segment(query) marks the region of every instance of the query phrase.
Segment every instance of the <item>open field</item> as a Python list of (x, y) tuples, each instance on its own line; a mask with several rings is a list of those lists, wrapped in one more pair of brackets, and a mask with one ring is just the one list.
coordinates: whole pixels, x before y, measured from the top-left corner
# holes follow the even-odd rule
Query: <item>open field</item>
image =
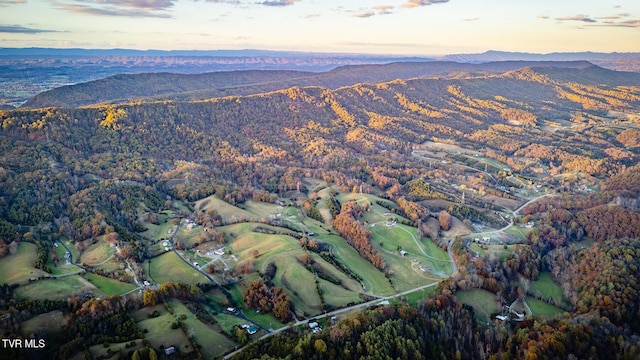
[[(400, 291), (431, 283), (450, 274), (452, 270), (452, 265), (446, 253), (433, 244), (427, 249), (434, 254), (426, 252), (421, 242), (416, 242), (416, 229), (405, 225), (397, 224), (391, 227), (379, 223), (371, 228), (373, 245), (384, 257), (387, 265), (392, 272), (392, 280), (394, 284)], [(407, 255), (403, 256), (398, 248), (402, 249)]]
[(353, 247), (349, 246), (343, 238), (333, 235), (318, 236), (318, 239), (332, 245), (331, 253), (342, 263), (361, 278), (367, 293), (371, 293), (379, 295), (392, 295), (395, 291), (385, 276), (370, 263), (361, 257)]
[(199, 283), (205, 283), (209, 281), (199, 272), (183, 262), (175, 253), (171, 251), (151, 259), (150, 269), (151, 273), (150, 275), (153, 280), (160, 284), (164, 282), (179, 282), (187, 284), (195, 285)]
[[(228, 334), (233, 334), (233, 327), (236, 326), (247, 323), (247, 321), (238, 317), (231, 315), (223, 313), (219, 313), (219, 314), (215, 316), (215, 320), (223, 331)], [(247, 310), (246, 312), (250, 313), (255, 311), (251, 310)]]
[(481, 322), (486, 322), (490, 320), (492, 314), (500, 311), (500, 307), (495, 295), (487, 291), (478, 289), (473, 289), (471, 290), (455, 292), (456, 297), (462, 302), (473, 307), (474, 309), (476, 318)]
[(204, 233), (204, 228), (201, 226), (194, 226), (190, 229), (183, 225), (175, 235), (174, 239), (174, 243), (181, 242), (188, 248), (195, 246), (200, 239), (200, 238)]
[(348, 305), (358, 303), (362, 301), (359, 296), (359, 292), (348, 290), (343, 287), (322, 279), (318, 279), (319, 287), (323, 294), (323, 297), (325, 304), (334, 308), (344, 307)]
[(67, 324), (67, 320), (61, 311), (57, 310), (35, 316), (34, 317), (20, 324), (20, 331), (23, 336), (27, 337), (40, 331), (43, 329), (48, 333), (54, 333), (59, 332), (61, 328)]
[(243, 219), (248, 220), (255, 219), (256, 215), (232, 205), (212, 195), (206, 198), (196, 201), (195, 206), (196, 211), (204, 210), (206, 212), (210, 210), (215, 210), (220, 214), (224, 221), (226, 220), (234, 222), (237, 220)]
[(147, 238), (157, 240), (169, 238), (172, 234), (176, 227), (173, 223), (169, 220), (170, 221), (162, 222), (158, 225), (146, 222), (145, 221), (144, 225), (148, 230), (140, 234)]
[(66, 300), (72, 292), (81, 293), (88, 291), (92, 292), (96, 296), (105, 295), (92, 284), (78, 274), (57, 279), (48, 279), (36, 281), (20, 287), (15, 290), (16, 297), (20, 300), (25, 299), (38, 299), (61, 300)]
[(130, 291), (138, 287), (133, 284), (126, 283), (113, 279), (91, 273), (87, 273), (83, 276), (93, 284), (101, 290), (107, 295), (111, 295), (122, 294)]
[(541, 272), (538, 279), (530, 284), (529, 288), (529, 292), (538, 296), (544, 299), (549, 299), (558, 304), (563, 304), (567, 306), (569, 305), (567, 300), (560, 286), (554, 282), (549, 272)]
[(278, 267), (274, 281), (277, 286), (280, 286), (290, 294), (296, 309), (301, 310), (308, 315), (314, 315), (321, 312), (321, 301), (320, 296), (317, 291), (315, 282), (314, 275), (302, 266), (295, 258), (289, 257), (275, 260)]
[(31, 279), (42, 277), (48, 277), (51, 275), (39, 269), (34, 268), (33, 264), (37, 257), (36, 246), (35, 244), (24, 242), (18, 243), (17, 254), (8, 254), (0, 260), (0, 283), (15, 284), (22, 284), (26, 283)]
[(85, 243), (86, 248), (85, 249), (80, 256), (78, 262), (90, 266), (98, 266), (108, 261), (116, 252), (116, 248), (111, 248), (107, 242), (103, 240), (99, 240), (94, 244)]
[(259, 218), (263, 218), (268, 219), (272, 215), (277, 213), (281, 213), (283, 209), (283, 206), (273, 203), (269, 203), (251, 200), (247, 200), (243, 205), (244, 209)]
[(205, 359), (217, 358), (235, 347), (235, 343), (226, 337), (200, 321), (178, 300), (172, 299), (168, 303), (174, 312), (174, 316), (180, 318), (186, 316), (182, 321), (187, 335), (194, 340), (197, 344), (201, 345), (200, 351)]
[(267, 314), (259, 313), (253, 310), (244, 310), (243, 313), (246, 317), (255, 323), (258, 324), (266, 329), (278, 329), (285, 326), (281, 323), (271, 314)]
[(526, 297), (526, 301), (534, 316), (539, 316), (552, 317), (564, 313), (565, 311), (559, 308), (542, 301), (536, 299), (531, 297)]
[(422, 290), (413, 292), (408, 294), (401, 297), (395, 298), (389, 301), (393, 304), (398, 304), (405, 303), (411, 306), (418, 306), (422, 304), (426, 299), (430, 295), (435, 292), (436, 287), (435, 286), (427, 288)]
[[(160, 316), (153, 318), (145, 318), (137, 322), (137, 326), (144, 334), (145, 338), (153, 348), (158, 349), (162, 346), (165, 348), (172, 346), (174, 346), (182, 352), (187, 352), (191, 351), (191, 347), (190, 343), (183, 332), (179, 327), (173, 329), (172, 326), (176, 318), (168, 312), (163, 306), (156, 306), (155, 308), (160, 314)], [(134, 317), (139, 318), (140, 316), (134, 314)]]
[[(134, 352), (139, 349), (144, 348), (144, 344), (142, 340), (138, 339), (134, 341), (135, 345), (131, 346), (131, 341), (127, 342), (117, 343), (108, 343), (109, 346), (105, 348), (104, 344), (99, 344), (89, 347), (89, 353), (95, 358), (113, 358), (118, 355), (119, 355), (121, 351), (125, 358), (130, 358)], [(157, 356), (162, 352), (158, 350), (154, 350)]]
[(59, 265), (55, 266), (51, 256), (49, 256), (46, 266), (50, 268), (52, 275), (60, 275), (78, 272), (82, 270), (76, 266), (71, 264), (67, 264), (64, 258), (64, 254), (68, 251), (62, 246), (59, 243), (58, 246), (53, 246), (52, 248), (56, 253), (58, 260), (58, 264)]
[(439, 152), (459, 152), (467, 154), (475, 155), (476, 154), (481, 154), (478, 152), (470, 149), (464, 148), (454, 144), (443, 143), (443, 142), (426, 141), (422, 143), (419, 147), (430, 151)]

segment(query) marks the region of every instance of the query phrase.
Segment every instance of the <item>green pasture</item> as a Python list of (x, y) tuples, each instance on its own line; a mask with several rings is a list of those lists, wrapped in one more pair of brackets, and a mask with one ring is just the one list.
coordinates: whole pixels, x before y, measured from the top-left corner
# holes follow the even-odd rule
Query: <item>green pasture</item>
[(287, 291), (290, 295), (295, 308), (300, 310), (309, 315), (314, 315), (322, 312), (320, 296), (317, 291), (314, 275), (305, 268), (294, 257), (288, 256), (275, 259), (275, 262), (278, 267), (274, 280), (274, 284), (281, 287)]
[[(137, 350), (145, 347), (143, 341), (139, 339), (135, 339), (135, 346), (129, 346), (131, 341), (119, 343), (108, 343), (109, 346), (105, 348), (103, 343), (99, 344), (89, 347), (89, 352), (93, 357), (94, 359), (103, 358), (112, 358), (122, 352), (126, 358), (130, 352), (132, 353)], [(161, 352), (159, 349), (154, 349), (154, 350), (158, 356)]]
[[(362, 292), (362, 286), (357, 280), (353, 279), (346, 274), (341, 270), (337, 268), (332, 264), (326, 261), (319, 255), (314, 253), (310, 253), (312, 257), (315, 262), (314, 266), (319, 270), (316, 271), (328, 273), (329, 275), (338, 279), (341, 281), (341, 286), (345, 288), (350, 291), (359, 293)], [(327, 297), (326, 292), (323, 296)]]
[[(384, 224), (377, 224), (371, 228), (373, 246), (384, 256), (386, 264), (392, 274), (391, 278), (395, 286), (401, 291), (411, 289), (421, 285), (426, 285), (450, 274), (452, 270), (452, 265), (447, 254), (434, 244), (427, 249), (423, 246), (424, 242), (416, 242), (416, 229), (408, 226), (398, 224), (389, 228)], [(407, 257), (400, 254), (398, 247), (407, 252)], [(427, 272), (420, 270), (421, 265)], [(435, 256), (431, 255), (427, 250), (431, 251)]]
[(561, 314), (565, 312), (564, 310), (552, 305), (540, 300), (538, 300), (532, 297), (526, 297), (526, 301), (534, 316), (539, 316), (552, 317)]
[[(153, 349), (160, 349), (161, 346), (167, 347), (174, 346), (180, 350), (187, 352), (192, 350), (190, 343), (183, 332), (180, 328), (172, 329), (172, 325), (176, 318), (171, 314), (162, 306), (158, 306), (154, 308), (160, 312), (160, 316), (153, 318), (144, 318), (137, 323), (138, 328), (144, 333), (145, 338)], [(138, 316), (133, 316), (137, 318)]]
[(269, 219), (270, 215), (274, 215), (282, 212), (283, 208), (282, 206), (272, 203), (260, 202), (262, 201), (247, 200), (243, 205), (244, 209), (249, 212), (255, 215), (256, 217), (261, 218)]
[(182, 320), (187, 336), (193, 339), (197, 344), (201, 345), (200, 351), (204, 359), (211, 359), (219, 357), (235, 347), (235, 343), (226, 337), (200, 321), (178, 300), (173, 299), (168, 301), (169, 306), (172, 308), (176, 317), (186, 316), (186, 319)]
[(126, 283), (113, 279), (91, 273), (87, 273), (83, 276), (106, 294), (109, 295), (124, 294), (138, 287), (134, 284)]
[[(181, 242), (185, 244), (189, 248), (195, 246), (195, 243), (199, 240), (200, 236), (204, 234), (204, 228), (201, 226), (195, 226), (190, 229), (183, 225), (175, 235), (174, 239), (174, 243)], [(162, 245), (161, 241), (159, 245)], [(164, 250), (164, 248), (161, 249)]]
[(51, 270), (52, 275), (61, 275), (79, 272), (81, 269), (76, 266), (71, 264), (67, 264), (64, 258), (64, 254), (68, 251), (61, 245), (59, 243), (57, 247), (53, 246), (51, 247), (52, 251), (55, 251), (58, 259), (57, 266), (55, 266), (51, 256), (48, 257), (47, 265)]
[(196, 211), (204, 210), (206, 213), (210, 210), (216, 210), (220, 215), (223, 219), (223, 221), (228, 220), (226, 221), (242, 220), (240, 219), (249, 220), (254, 219), (257, 217), (248, 211), (241, 209), (226, 202), (218, 198), (214, 195), (213, 195), (206, 198), (196, 201), (195, 207)]
[(330, 210), (326, 202), (330, 195), (330, 188), (328, 187), (323, 189), (317, 193), (320, 199), (316, 205), (316, 207), (322, 216), (322, 217), (326, 223), (330, 223), (332, 219)]
[(418, 306), (424, 303), (427, 297), (435, 292), (436, 287), (432, 286), (421, 290), (415, 291), (405, 295), (391, 299), (390, 302), (393, 304), (407, 304), (411, 306)]
[(377, 269), (370, 263), (361, 257), (355, 249), (346, 243), (344, 239), (338, 236), (332, 235), (318, 236), (318, 239), (332, 245), (332, 249), (331, 253), (336, 257), (336, 259), (347, 267), (361, 278), (367, 293), (371, 293), (377, 295), (393, 295), (395, 291), (384, 274)]
[(116, 248), (111, 248), (107, 242), (103, 240), (99, 240), (93, 244), (86, 244), (85, 250), (81, 254), (79, 259), (79, 263), (88, 265), (89, 266), (98, 266), (108, 261), (116, 252)]
[(67, 325), (67, 320), (61, 311), (57, 310), (35, 316), (30, 319), (25, 321), (20, 324), (20, 332), (23, 336), (28, 337), (32, 334), (38, 333), (43, 329), (49, 334), (54, 334), (60, 332), (61, 328)]
[(478, 289), (471, 289), (473, 290), (459, 291), (455, 293), (455, 294), (459, 301), (463, 303), (471, 306), (474, 308), (476, 319), (481, 322), (488, 322), (491, 318), (492, 314), (500, 312), (500, 306), (496, 299), (496, 295), (484, 290)]
[(519, 224), (515, 224), (505, 229), (505, 231), (504, 232), (508, 234), (512, 235), (518, 238), (520, 241), (524, 242), (528, 239), (526, 237), (528, 233), (529, 233), (534, 230), (521, 227)]
[(319, 287), (323, 294), (323, 298), (326, 305), (330, 305), (334, 308), (344, 307), (348, 305), (362, 302), (359, 296), (361, 289), (358, 291), (348, 290), (341, 286), (328, 281), (322, 279), (318, 279)]
[(74, 292), (80, 294), (86, 291), (91, 291), (95, 297), (105, 295), (92, 284), (79, 275), (72, 275), (60, 278), (54, 278), (36, 281), (19, 287), (15, 290), (15, 294), (18, 300), (31, 299), (66, 300)]
[(269, 314), (265, 314), (257, 312), (254, 310), (246, 310), (242, 312), (245, 316), (253, 322), (267, 329), (273, 328), (274, 329), (278, 329), (285, 326), (276, 319), (273, 315)]
[(18, 244), (16, 254), (8, 254), (0, 259), (0, 284), (4, 283), (11, 284), (20, 284), (27, 283), (29, 279), (32, 279), (44, 276), (49, 278), (50, 274), (38, 269), (34, 268), (33, 265), (37, 257), (37, 248), (35, 244), (24, 242)]
[(141, 235), (147, 238), (157, 240), (166, 239), (170, 238), (175, 230), (176, 226), (170, 221), (165, 221), (167, 222), (162, 222), (158, 225), (157, 225), (151, 223), (145, 222), (144, 225), (148, 230), (144, 232)]
[[(233, 334), (233, 327), (248, 323), (246, 320), (235, 316), (224, 313), (219, 313), (214, 317), (217, 323), (224, 332), (228, 334)], [(245, 312), (254, 312), (253, 310), (249, 310)]]
[(529, 288), (529, 293), (536, 295), (541, 298), (545, 299), (549, 299), (558, 304), (564, 304), (568, 306), (568, 301), (564, 295), (562, 288), (558, 284), (554, 282), (550, 273), (545, 271), (540, 273), (538, 280), (531, 282)]
[(169, 282), (175, 282), (196, 285), (199, 283), (207, 283), (208, 281), (202, 274), (185, 263), (172, 251), (171, 251), (151, 259), (150, 268), (151, 278), (158, 283)]

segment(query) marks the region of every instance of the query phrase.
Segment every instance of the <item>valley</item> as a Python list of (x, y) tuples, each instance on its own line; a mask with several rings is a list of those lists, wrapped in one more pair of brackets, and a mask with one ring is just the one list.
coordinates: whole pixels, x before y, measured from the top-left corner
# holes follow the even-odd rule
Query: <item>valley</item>
[[(315, 74), (287, 71), (203, 75), (199, 78), (162, 74), (124, 75), (56, 89), (38, 95), (21, 108), (0, 111), (0, 327), (4, 338), (44, 339), (55, 358), (109, 359), (156, 356), (160, 358), (253, 358), (263, 353), (275, 358), (312, 353), (335, 357), (374, 356), (370, 344), (390, 334), (415, 343), (425, 356), (476, 358), (525, 358), (525, 354), (585, 357), (594, 349), (611, 351), (632, 358), (639, 355), (637, 269), (639, 228), (640, 74), (611, 71), (582, 61), (517, 64), (513, 62), (468, 66), (437, 63), (400, 63), (356, 66)], [(8, 358), (44, 358), (44, 352), (7, 350)], [(123, 82), (131, 85), (124, 95)]]

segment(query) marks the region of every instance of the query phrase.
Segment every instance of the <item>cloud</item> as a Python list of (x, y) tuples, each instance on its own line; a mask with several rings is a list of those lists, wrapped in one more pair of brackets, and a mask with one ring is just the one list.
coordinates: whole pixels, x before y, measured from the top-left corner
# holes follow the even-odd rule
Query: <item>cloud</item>
[[(60, 2), (53, 3), (56, 8), (66, 10), (73, 13), (80, 14), (107, 16), (115, 16), (134, 17), (138, 18), (143, 17), (170, 18), (171, 15), (164, 13), (158, 13), (157, 11), (166, 9), (174, 5), (172, 0), (150, 1), (119, 1), (106, 1), (102, 2), (110, 5), (97, 7), (85, 5), (71, 4)], [(130, 3), (124, 7), (115, 6), (117, 2), (126, 3)]]
[(567, 17), (556, 18), (555, 20), (560, 21), (578, 21), (590, 23), (594, 23), (598, 21), (591, 18), (587, 15), (578, 14), (578, 15)]
[(378, 15), (384, 15), (393, 13), (390, 11), (395, 8), (394, 7), (393, 5), (378, 5), (373, 7), (377, 12), (378, 10)]
[(481, 18), (475, 17), (477, 18), (468, 18), (462, 20), (466, 22), (471, 22), (479, 20)]
[(598, 19), (609, 20), (615, 20), (623, 18), (628, 17), (631, 15), (627, 13), (621, 13), (619, 14), (613, 15), (601, 17), (596, 18)]
[(270, 0), (261, 2), (259, 3), (266, 6), (288, 6), (300, 1), (301, 0)]
[(538, 15), (537, 18), (540, 19), (546, 19), (544, 20), (551, 18), (549, 17), (551, 16), (547, 15), (541, 14), (543, 15)]
[(450, 0), (410, 0), (401, 6), (405, 8), (411, 8), (430, 5), (438, 3), (445, 3), (449, 1)]
[(362, 18), (368, 18), (373, 16), (376, 14), (372, 11), (367, 11), (369, 12), (359, 13), (355, 13), (354, 12), (353, 17)]
[(58, 32), (54, 30), (49, 30), (37, 29), (22, 27), (24, 26), (12, 25), (4, 26), (0, 25), (0, 33), (13, 33), (34, 34), (41, 33), (54, 32)]
[(637, 28), (640, 28), (640, 19), (628, 19), (630, 20), (618, 21), (611, 21), (613, 20), (605, 21), (604, 22), (594, 25), (589, 25), (592, 26), (615, 27)]
[(0, 7), (3, 7), (16, 4), (23, 4), (27, 2), (27, 0), (0, 0)]
[(57, 1), (53, 3), (56, 8), (65, 10), (74, 13), (104, 16), (111, 16), (132, 17), (139, 18), (144, 17), (167, 18), (171, 18), (170, 14), (160, 12), (171, 8), (174, 4), (174, 0), (100, 0), (93, 2), (82, 0), (76, 0), (80, 3), (86, 2), (91, 5), (77, 4), (71, 4)]

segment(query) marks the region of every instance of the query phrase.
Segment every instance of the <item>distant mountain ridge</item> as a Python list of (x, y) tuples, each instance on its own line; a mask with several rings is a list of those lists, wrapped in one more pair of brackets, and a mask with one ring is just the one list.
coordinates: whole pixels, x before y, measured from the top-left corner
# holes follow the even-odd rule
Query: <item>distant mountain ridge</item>
[(483, 53), (475, 54), (454, 54), (438, 57), (437, 60), (462, 62), (467, 63), (478, 63), (502, 61), (574, 61), (585, 60), (602, 67), (614, 70), (640, 72), (640, 53), (636, 52), (632, 53), (622, 53), (576, 52), (558, 52), (545, 54), (541, 54), (521, 52), (509, 52), (492, 50)]
[[(118, 103), (134, 101), (151, 101), (166, 100), (189, 101), (228, 96), (242, 96), (263, 93), (298, 86), (319, 86), (331, 89), (362, 83), (377, 83), (401, 79), (443, 77), (461, 77), (493, 75), (529, 66), (559, 68), (579, 70), (596, 67), (587, 61), (559, 62), (531, 62), (509, 61), (477, 64), (470, 64), (451, 62), (409, 62), (374, 65), (360, 65), (339, 67), (323, 73), (272, 70), (258, 71), (254, 70), (197, 74), (156, 73), (138, 74), (121, 74), (90, 82), (60, 87), (39, 94), (25, 103), (24, 107), (40, 108), (45, 107), (70, 107), (83, 106), (100, 103)], [(614, 72), (610, 70), (600, 69), (605, 72), (604, 78)]]

